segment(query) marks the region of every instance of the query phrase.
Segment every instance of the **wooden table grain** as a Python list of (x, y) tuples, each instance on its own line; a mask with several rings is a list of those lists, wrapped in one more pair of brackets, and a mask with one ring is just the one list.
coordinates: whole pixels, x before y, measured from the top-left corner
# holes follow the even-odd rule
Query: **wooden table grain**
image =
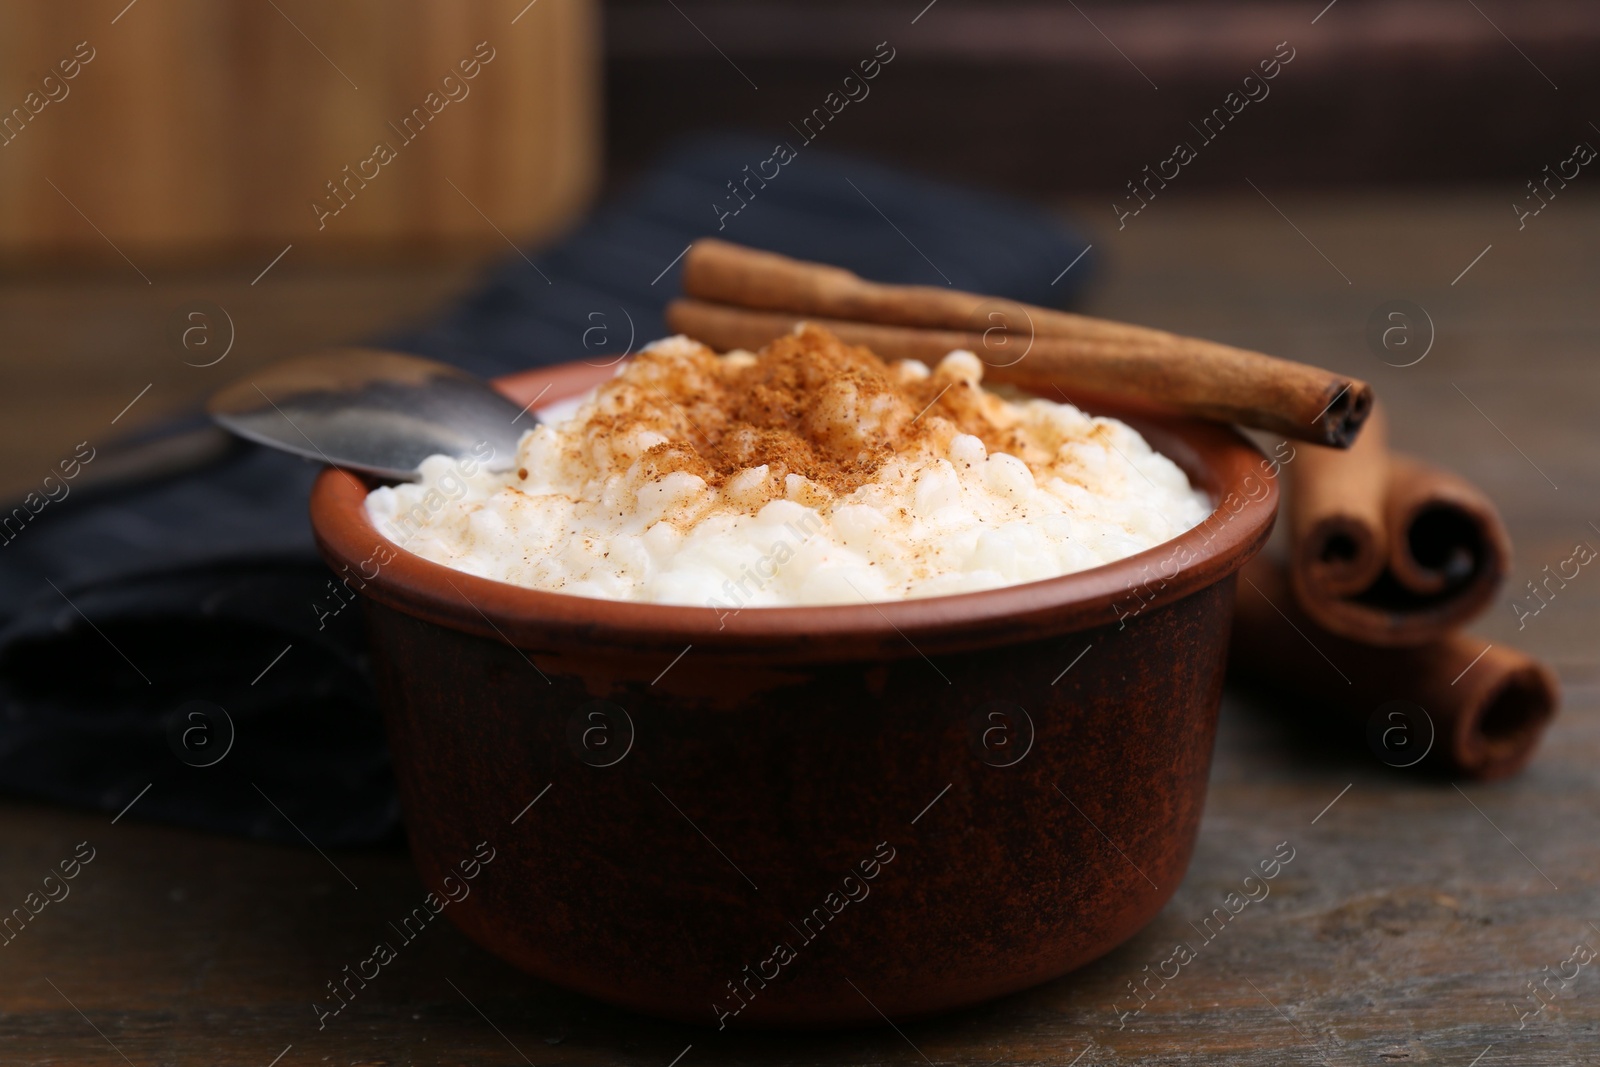
[[(1285, 193), (1269, 202), (1245, 186), (1238, 194), (1163, 198), (1119, 232), (1103, 203), (1073, 203), (1104, 263), (1091, 310), (1313, 361), (1369, 378), (1391, 407), (1397, 444), (1455, 466), (1500, 502), (1518, 549), (1508, 591), (1476, 628), (1487, 642), (1519, 643), (1556, 663), (1566, 706), (1528, 772), (1490, 787), (1417, 777), (1305, 731), (1300, 707), (1229, 694), (1198, 848), (1189, 874), (1159, 918), (1126, 945), (1077, 973), (1003, 1000), (932, 1020), (834, 1034), (746, 1035), (645, 1020), (521, 976), (444, 924), (433, 926), (322, 1029), (312, 1004), (344, 966), (366, 957), (389, 916), (407, 912), (425, 893), (400, 849), (316, 853), (144, 824), (136, 805), (120, 820), (12, 801), (0, 805), (0, 913), (15, 907), (84, 842), (94, 851), (64, 899), (49, 905), (0, 951), (0, 1062), (23, 1064), (511, 1064), (673, 1067), (881, 1063), (898, 1065), (1297, 1064), (1579, 1065), (1600, 1062), (1600, 967), (1574, 949), (1600, 943), (1596, 833), (1600, 802), (1600, 575), (1582, 572), (1521, 632), (1508, 602), (1523, 583), (1583, 540), (1600, 546), (1600, 375), (1592, 364), (1600, 339), (1594, 247), (1600, 201), (1567, 195), (1519, 232), (1499, 190), (1360, 197)], [(62, 420), (107, 418), (169, 359), (114, 329), (118, 319), (158, 324), (183, 280), (159, 280), (160, 295), (104, 279), (12, 283), (0, 297), (0, 323), (33, 347), (4, 357), (31, 392), (0, 396), (6, 456), (46, 457), (82, 433)], [(252, 355), (352, 333), (459, 288), (468, 275), (459, 268), (359, 275), (282, 273), (252, 297), (247, 278), (207, 282), (226, 299), (249, 299), (264, 324), (280, 309), (301, 313)], [(1422, 306), (1436, 333), (1425, 358), (1411, 367), (1387, 366), (1363, 339), (1372, 309), (1397, 298)], [(1199, 924), (1282, 841), (1295, 853), (1269, 893), (1207, 941)], [(1146, 981), (1183, 941), (1195, 957), (1168, 981)], [(175, 386), (137, 413), (149, 419), (185, 399)]]

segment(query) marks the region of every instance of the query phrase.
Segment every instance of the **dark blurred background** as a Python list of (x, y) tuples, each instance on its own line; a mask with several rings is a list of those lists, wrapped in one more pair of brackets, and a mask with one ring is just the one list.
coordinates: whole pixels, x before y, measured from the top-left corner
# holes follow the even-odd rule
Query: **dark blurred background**
[[(0, 262), (30, 272), (59, 261), (163, 266), (250, 259), (298, 242), (296, 261), (448, 257), (504, 249), (504, 236), (534, 241), (555, 233), (673, 144), (694, 133), (741, 131), (801, 145), (800, 126), (874, 53), (894, 57), (819, 133), (814, 144), (975, 185), (1043, 198), (1082, 193), (1108, 202), (1187, 140), (1201, 156), (1182, 170), (1184, 190), (1239, 183), (1239, 174), (1270, 187), (1433, 186), (1530, 179), (1596, 131), (1600, 5), (1586, 0), (1084, 0), (853, 0), (536, 0), (281, 0), (90, 0), (70, 5), (0, 0)], [(397, 127), (482, 41), (491, 57), (414, 145), (401, 141)], [(1293, 56), (1213, 142), (1202, 139), (1203, 122), (1272, 57)], [(386, 138), (401, 158), (353, 192), (345, 175)], [(318, 220), (310, 206), (339, 183), (355, 203), (335, 219)], [(57, 68), (76, 52), (91, 56), (66, 80)]]
[(647, 0), (611, 0), (605, 5), (607, 160), (612, 177), (625, 175), (682, 132), (739, 126), (783, 136), (881, 40), (898, 50), (892, 66), (873, 84), (869, 105), (845, 108), (826, 144), (976, 183), (1038, 195), (1074, 191), (1119, 196), (1124, 183), (1169, 154), (1214, 107), (1285, 40), (1296, 53), (1259, 107), (1253, 105), (1183, 174), (1185, 186), (1236, 182), (1241, 169), (1260, 183), (1311, 185), (1459, 183), (1514, 176), (1595, 131), (1589, 124), (1600, 74), (1600, 4), (1578, 0), (1256, 0), (1121, 0), (1117, 2), (935, 0), (780, 0), (755, 3)]

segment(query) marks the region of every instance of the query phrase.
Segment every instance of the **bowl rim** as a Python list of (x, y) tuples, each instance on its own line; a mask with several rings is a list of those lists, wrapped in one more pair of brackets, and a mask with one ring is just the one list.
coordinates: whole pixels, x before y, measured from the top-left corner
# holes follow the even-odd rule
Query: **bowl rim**
[[(1075, 573), (987, 590), (897, 601), (817, 606), (760, 607), (737, 610), (600, 599), (523, 587), (458, 571), (411, 553), (379, 532), (366, 516), (365, 496), (380, 481), (326, 466), (315, 480), (309, 499), (314, 539), (336, 577), (360, 594), (391, 609), (453, 630), (504, 641), (517, 649), (601, 652), (608, 646), (676, 652), (689, 647), (780, 662), (842, 661), (967, 651), (1119, 624), (1188, 596), (1237, 572), (1265, 544), (1277, 515), (1279, 465), (1231, 425), (1157, 414), (1079, 396), (1086, 410), (1123, 419), (1178, 465), (1215, 503), (1210, 515), (1188, 531), (1140, 553)], [(495, 378), (494, 385), (519, 402), (542, 391), (545, 404), (573, 397), (615, 374), (613, 365), (567, 363)]]

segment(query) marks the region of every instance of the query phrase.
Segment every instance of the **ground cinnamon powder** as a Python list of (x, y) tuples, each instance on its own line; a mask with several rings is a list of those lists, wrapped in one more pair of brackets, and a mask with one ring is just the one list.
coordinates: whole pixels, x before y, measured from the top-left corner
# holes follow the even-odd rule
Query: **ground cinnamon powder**
[(773, 341), (753, 357), (720, 358), (706, 348), (686, 357), (646, 351), (635, 358), (645, 372), (634, 380), (618, 379), (604, 387), (600, 410), (588, 423), (589, 436), (614, 439), (649, 428), (668, 438), (643, 454), (654, 476), (685, 470), (720, 488), (741, 471), (766, 464), (781, 486), (786, 475), (797, 474), (835, 495), (843, 495), (872, 480), (890, 457), (935, 443), (944, 445), (955, 432), (977, 435), (991, 451), (1006, 451), (1027, 461), (1047, 460), (1021, 430), (1003, 424), (1003, 405), (974, 382), (955, 374), (909, 375), (890, 366), (865, 347), (847, 345), (824, 329), (805, 325), (796, 332)]

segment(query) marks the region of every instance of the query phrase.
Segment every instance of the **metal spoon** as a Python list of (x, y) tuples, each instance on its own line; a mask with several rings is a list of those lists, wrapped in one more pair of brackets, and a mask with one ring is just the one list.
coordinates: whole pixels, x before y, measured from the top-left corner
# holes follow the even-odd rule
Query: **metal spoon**
[(486, 441), (494, 450), (485, 467), (499, 471), (511, 467), (520, 433), (539, 422), (480, 379), (458, 368), (417, 356), (378, 349), (348, 348), (324, 350), (276, 363), (212, 395), (207, 406), (212, 418), (226, 429), (249, 440), (346, 469), (404, 481), (416, 481), (419, 462), (434, 453), (463, 458)]

